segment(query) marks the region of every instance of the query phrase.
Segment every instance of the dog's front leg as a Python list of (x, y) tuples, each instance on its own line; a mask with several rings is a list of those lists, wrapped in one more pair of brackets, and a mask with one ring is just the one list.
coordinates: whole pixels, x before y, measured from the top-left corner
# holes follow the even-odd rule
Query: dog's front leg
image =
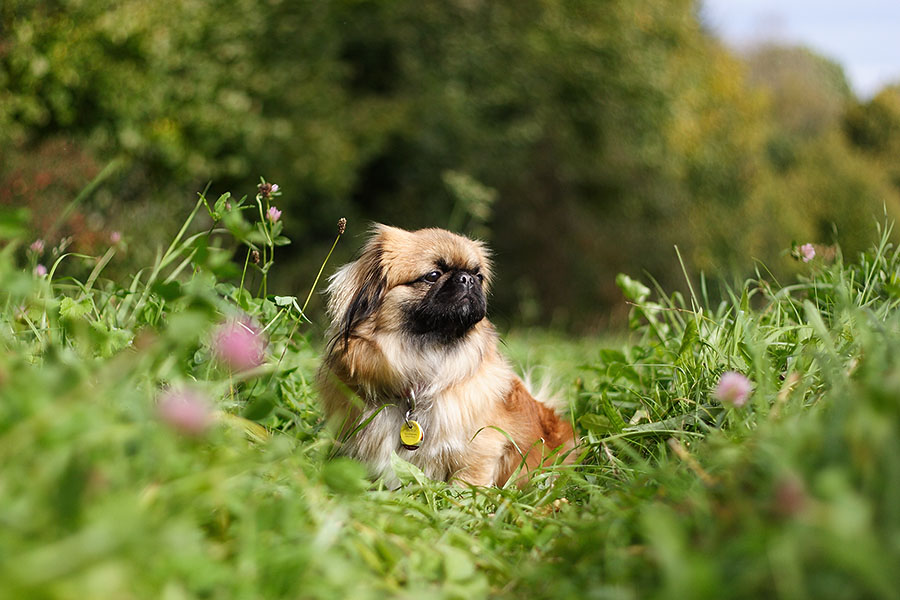
[(497, 485), (503, 485), (506, 481), (498, 481), (498, 476), (501, 469), (501, 463), (508, 441), (503, 434), (492, 428), (484, 428), (470, 441), (462, 467), (455, 474), (453, 479), (471, 485), (487, 487)]

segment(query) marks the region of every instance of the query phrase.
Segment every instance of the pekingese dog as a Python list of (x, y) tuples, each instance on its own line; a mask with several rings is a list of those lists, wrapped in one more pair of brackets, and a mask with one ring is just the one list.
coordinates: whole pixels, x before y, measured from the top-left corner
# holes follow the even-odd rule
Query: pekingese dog
[(550, 406), (536, 400), (497, 349), (498, 336), (486, 316), (486, 298), (491, 279), (491, 264), (484, 244), (439, 228), (410, 231), (376, 224), (358, 259), (340, 268), (330, 279), (328, 313), (331, 319), (330, 340), (318, 380), (327, 416), (337, 422), (344, 452), (367, 463), (374, 474), (394, 482), (391, 466), (392, 452), (419, 467), (429, 478), (447, 481), (455, 478), (479, 486), (502, 486), (521, 467), (519, 482), (548, 461), (573, 461), (575, 438), (572, 426)]

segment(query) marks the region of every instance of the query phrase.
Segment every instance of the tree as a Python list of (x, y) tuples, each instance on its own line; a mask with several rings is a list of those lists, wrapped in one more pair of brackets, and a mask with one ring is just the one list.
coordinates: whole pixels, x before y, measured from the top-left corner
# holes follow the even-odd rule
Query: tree
[(854, 98), (842, 67), (833, 61), (805, 47), (785, 46), (769, 43), (760, 45), (747, 55), (749, 80), (752, 85), (766, 90), (770, 97), (772, 116), (786, 134), (806, 139), (826, 132), (838, 124), (846, 107)]

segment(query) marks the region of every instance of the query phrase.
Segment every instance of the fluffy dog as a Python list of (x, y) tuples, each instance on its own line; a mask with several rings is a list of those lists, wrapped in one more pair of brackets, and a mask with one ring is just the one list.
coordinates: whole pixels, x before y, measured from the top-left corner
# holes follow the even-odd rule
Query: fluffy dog
[(573, 461), (575, 438), (572, 426), (550, 406), (535, 399), (497, 350), (498, 336), (486, 316), (486, 299), (491, 280), (491, 264), (484, 244), (439, 228), (410, 231), (377, 224), (357, 260), (341, 267), (330, 279), (328, 309), (331, 321), (329, 346), (318, 379), (327, 415), (338, 424), (344, 452), (368, 464), (373, 473), (393, 482), (391, 460), (392, 452), (421, 468), (429, 478), (447, 481), (453, 479), (481, 486), (502, 486), (521, 467), (520, 481), (548, 461)]

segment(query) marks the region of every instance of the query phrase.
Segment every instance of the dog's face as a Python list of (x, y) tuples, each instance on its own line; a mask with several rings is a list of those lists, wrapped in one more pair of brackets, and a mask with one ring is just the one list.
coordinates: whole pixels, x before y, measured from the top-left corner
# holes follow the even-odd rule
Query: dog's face
[(425, 229), (411, 232), (378, 224), (363, 250), (359, 259), (343, 267), (333, 276), (329, 289), (329, 312), (332, 318), (336, 340), (346, 340), (357, 334), (401, 333), (423, 344), (447, 345), (463, 340), (486, 315), (486, 298), (491, 274), (487, 251), (481, 243), (440, 229)]

